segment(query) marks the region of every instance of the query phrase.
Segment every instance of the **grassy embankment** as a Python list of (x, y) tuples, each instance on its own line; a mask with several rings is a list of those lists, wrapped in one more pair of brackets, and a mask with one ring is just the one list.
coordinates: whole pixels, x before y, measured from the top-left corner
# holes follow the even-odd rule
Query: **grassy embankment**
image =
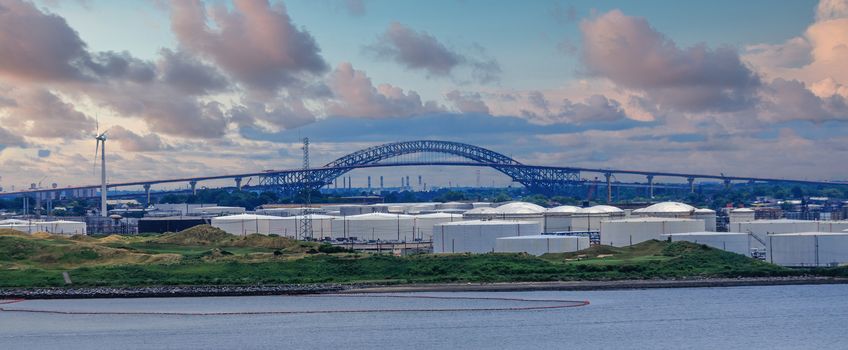
[(480, 282), (636, 279), (698, 277), (753, 277), (790, 276), (806, 274), (848, 277), (848, 268), (805, 270), (789, 269), (700, 245), (681, 242), (672, 243), (651, 241), (625, 248), (598, 246), (578, 253), (556, 254), (535, 257), (524, 254), (483, 254), (419, 255), (404, 257), (351, 253), (322, 253), (325, 249), (315, 243), (300, 242), (285, 238), (256, 235), (245, 237), (235, 237), (209, 227), (199, 227), (179, 233), (160, 236), (132, 237), (111, 236), (103, 238), (81, 237), (60, 237), (43, 234), (29, 235), (0, 230), (0, 287), (40, 287), (65, 285), (60, 272), (69, 271), (75, 285), (90, 286), (123, 286), (223, 284), (349, 283), (360, 282), (395, 283)]

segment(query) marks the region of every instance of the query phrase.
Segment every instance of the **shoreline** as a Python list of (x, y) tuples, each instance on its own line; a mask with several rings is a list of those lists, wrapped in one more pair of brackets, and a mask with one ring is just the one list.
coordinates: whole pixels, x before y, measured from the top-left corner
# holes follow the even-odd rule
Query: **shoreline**
[(103, 298), (146, 298), (281, 295), (343, 294), (394, 293), (423, 292), (512, 292), (535, 291), (584, 291), (664, 288), (697, 288), (753, 286), (800, 285), (836, 284), (848, 284), (848, 278), (812, 277), (756, 277), (752, 278), (715, 278), (651, 280), (579, 281), (528, 282), (407, 284), (395, 285), (365, 284), (309, 284), (283, 285), (165, 286), (127, 287), (74, 287), (26, 288), (0, 288), (0, 299), (80, 299)]

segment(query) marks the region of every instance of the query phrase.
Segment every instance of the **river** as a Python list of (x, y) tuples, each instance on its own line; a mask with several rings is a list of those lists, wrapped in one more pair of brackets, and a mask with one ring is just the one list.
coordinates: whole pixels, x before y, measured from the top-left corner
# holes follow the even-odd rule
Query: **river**
[(426, 296), (590, 300), (589, 306), (533, 311), (423, 311), (297, 314), (166, 315), (95, 314), (99, 312), (169, 312), (173, 313), (299, 311), (498, 308), (534, 306), (546, 304), (503, 300), (454, 300), (419, 298), (353, 297), (345, 296), (315, 297), (291, 296), (59, 300), (32, 300), (0, 306), (7, 308), (96, 313), (92, 314), (57, 314), (0, 312), (0, 349), (365, 349), (382, 348), (405, 349), (728, 349), (829, 349), (848, 348), (844, 329), (848, 313), (848, 285), (803, 285), (799, 286), (775, 286), (562, 292), (410, 293), (403, 296)]

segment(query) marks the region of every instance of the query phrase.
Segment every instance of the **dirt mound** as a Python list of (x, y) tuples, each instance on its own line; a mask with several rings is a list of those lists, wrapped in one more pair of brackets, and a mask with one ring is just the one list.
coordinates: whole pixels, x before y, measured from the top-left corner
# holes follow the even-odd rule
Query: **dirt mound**
[(55, 238), (57, 237), (48, 232), (44, 232), (42, 231), (40, 232), (36, 232), (31, 235), (33, 238), (44, 239), (48, 239)]
[(175, 233), (170, 233), (154, 240), (153, 242), (162, 243), (184, 245), (211, 245), (218, 244), (231, 239), (234, 236), (218, 228), (213, 227), (210, 225), (200, 225)]
[(3, 228), (1, 229), (0, 230), (0, 236), (28, 236), (28, 234), (24, 232), (12, 229)]
[(98, 241), (102, 243), (119, 243), (126, 242), (128, 238), (115, 234), (113, 234), (106, 237), (100, 238)]

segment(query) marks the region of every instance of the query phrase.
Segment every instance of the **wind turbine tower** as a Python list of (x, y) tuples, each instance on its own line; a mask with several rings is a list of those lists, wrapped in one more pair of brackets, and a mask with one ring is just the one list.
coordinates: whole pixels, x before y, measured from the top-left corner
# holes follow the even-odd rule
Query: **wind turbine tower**
[(95, 136), (96, 141), (95, 164), (96, 167), (98, 150), (100, 151), (101, 159), (101, 184), (100, 188), (101, 200), (101, 206), (100, 213), (102, 217), (108, 217), (107, 202), (107, 193), (106, 170), (106, 165), (105, 144), (107, 139), (106, 134), (109, 130)]

